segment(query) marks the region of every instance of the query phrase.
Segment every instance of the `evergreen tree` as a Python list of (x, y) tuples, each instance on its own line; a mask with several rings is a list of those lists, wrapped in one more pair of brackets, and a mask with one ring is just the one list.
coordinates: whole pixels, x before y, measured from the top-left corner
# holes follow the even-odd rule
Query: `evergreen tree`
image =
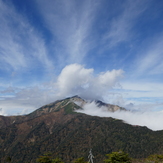
[(118, 152), (112, 152), (111, 154), (107, 154), (107, 155), (109, 158), (103, 161), (106, 163), (131, 163), (131, 158), (127, 155), (129, 154), (122, 152), (124, 151), (120, 151)]
[(39, 159), (38, 157), (36, 161), (40, 163), (65, 163), (63, 162), (62, 162), (60, 158), (53, 159), (51, 158), (51, 154), (49, 153), (47, 154), (42, 155), (44, 156), (40, 156)]

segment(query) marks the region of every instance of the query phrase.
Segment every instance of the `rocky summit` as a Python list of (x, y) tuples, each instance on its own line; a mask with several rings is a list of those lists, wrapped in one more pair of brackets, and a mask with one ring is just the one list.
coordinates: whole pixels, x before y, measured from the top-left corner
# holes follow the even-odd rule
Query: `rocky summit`
[[(47, 152), (51, 152), (53, 157), (58, 157), (67, 163), (72, 162), (75, 158), (83, 157), (88, 158), (89, 151), (91, 148), (94, 156), (94, 163), (102, 163), (105, 158), (105, 155), (114, 151), (122, 150), (128, 153), (132, 158), (144, 158), (152, 154), (163, 154), (163, 131), (152, 131), (146, 127), (134, 126), (124, 123), (123, 121), (111, 118), (104, 118), (95, 116), (91, 116), (76, 112), (77, 109), (82, 109), (84, 105), (91, 102), (76, 96), (65, 99), (56, 101), (42, 107), (27, 115), (19, 116), (0, 116), (0, 153), (1, 163), (5, 163), (5, 158), (9, 156), (11, 157), (11, 162), (24, 163), (30, 162), (31, 163), (35, 163), (37, 158)], [(118, 106), (107, 104), (97, 100), (95, 102), (98, 107), (105, 106), (109, 111), (126, 110)]]

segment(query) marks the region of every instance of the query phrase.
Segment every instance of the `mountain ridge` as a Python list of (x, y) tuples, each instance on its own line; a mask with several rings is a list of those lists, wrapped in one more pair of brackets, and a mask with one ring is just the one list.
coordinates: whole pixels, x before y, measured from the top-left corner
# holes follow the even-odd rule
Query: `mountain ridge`
[(83, 109), (82, 107), (87, 104), (92, 103), (90, 102), (95, 102), (95, 103), (98, 107), (102, 107), (103, 106), (107, 108), (109, 112), (114, 112), (118, 110), (127, 110), (124, 108), (120, 107), (117, 105), (113, 105), (105, 103), (99, 100), (86, 100), (82, 98), (77, 95), (74, 96), (59, 100), (56, 100), (56, 101), (49, 104), (47, 104), (41, 107), (26, 115), (10, 116), (0, 116), (0, 128), (2, 128), (11, 125), (13, 123), (17, 123), (25, 121), (29, 119), (34, 118), (38, 116), (40, 116), (50, 112), (54, 112), (58, 111), (58, 108), (63, 108), (69, 103), (75, 103), (73, 104), (72, 104), (74, 108), (72, 111), (72, 112), (79, 109)]
[[(95, 156), (95, 162), (101, 163), (105, 157), (105, 154), (120, 150), (120, 149), (130, 154), (131, 157), (138, 158), (144, 158), (151, 154), (156, 154), (154, 153), (163, 154), (163, 131), (155, 131), (150, 130), (146, 127), (134, 126), (124, 123), (123, 121), (112, 118), (104, 118), (95, 116), (91, 116), (81, 113), (75, 112), (75, 109), (82, 109), (79, 105), (75, 104), (75, 101), (80, 100), (77, 102), (84, 102), (82, 98), (75, 97), (68, 98), (54, 102), (44, 106), (25, 116), (12, 117), (6, 126), (0, 129), (0, 154), (1, 162), (4, 163), (5, 157), (10, 156), (13, 162), (21, 163), (26, 162), (35, 163), (36, 158), (40, 155), (42, 155), (47, 152), (51, 152), (54, 157), (59, 157), (68, 163), (79, 157), (83, 157), (87, 158), (88, 153), (91, 147)], [(17, 121), (13, 122), (17, 117)], [(1, 119), (3, 119), (2, 115)]]

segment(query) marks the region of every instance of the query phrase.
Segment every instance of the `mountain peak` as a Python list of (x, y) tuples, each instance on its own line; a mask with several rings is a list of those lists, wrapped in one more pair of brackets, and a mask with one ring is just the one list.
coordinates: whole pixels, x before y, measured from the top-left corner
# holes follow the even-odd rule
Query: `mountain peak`
[(33, 118), (34, 117), (35, 117), (49, 113), (53, 112), (57, 112), (61, 110), (61, 109), (65, 109), (63, 110), (68, 111), (67, 109), (69, 109), (69, 112), (72, 112), (77, 109), (80, 108), (75, 102), (81, 101), (85, 101), (78, 96), (72, 96), (74, 97), (70, 97), (60, 100), (58, 100), (54, 102), (43, 106), (33, 112), (28, 115), (29, 116)]
[(103, 102), (99, 100), (95, 100), (96, 105), (99, 107), (105, 107), (109, 110), (108, 111), (114, 112), (119, 111), (123, 111), (121, 110), (126, 111), (126, 109), (117, 105), (109, 104)]
[(77, 95), (74, 96), (70, 97), (64, 99), (58, 100), (54, 102), (43, 106), (31, 113), (27, 116), (33, 117), (31, 118), (46, 114), (52, 112), (57, 112), (63, 109), (67, 112), (65, 113), (75, 113), (75, 110), (79, 109), (83, 109), (86, 104), (89, 104), (94, 101), (98, 108), (102, 107), (106, 107), (107, 110), (111, 112), (114, 112), (120, 110), (127, 110), (123, 108), (116, 105), (108, 104), (103, 102), (99, 100), (95, 100), (93, 101), (86, 100)]

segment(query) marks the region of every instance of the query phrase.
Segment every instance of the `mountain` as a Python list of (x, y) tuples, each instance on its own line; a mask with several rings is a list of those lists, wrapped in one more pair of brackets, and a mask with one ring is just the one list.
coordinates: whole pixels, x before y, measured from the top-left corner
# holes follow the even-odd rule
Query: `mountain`
[[(35, 163), (39, 155), (42, 155), (47, 152), (51, 152), (54, 157), (60, 157), (67, 163), (79, 157), (83, 157), (88, 158), (89, 151), (91, 148), (94, 156), (94, 163), (102, 163), (105, 156), (105, 154), (115, 151), (122, 150), (130, 154), (131, 157), (136, 158), (144, 158), (151, 154), (157, 153), (159, 154), (163, 153), (163, 131), (152, 131), (145, 127), (133, 126), (116, 119), (110, 118), (103, 118), (75, 112), (77, 109), (81, 109), (86, 104), (90, 103), (92, 101), (87, 101), (77, 96), (64, 99), (44, 106), (27, 115), (21, 116), (0, 116), (0, 153), (1, 163), (4, 163), (7, 156), (11, 156), (12, 162), (23, 163), (31, 162), (29, 163)], [(100, 107), (104, 106), (108, 108), (108, 111), (125, 110), (122, 108), (117, 106), (106, 104), (100, 101), (94, 101)]]
[(9, 116), (3, 117), (5, 116), (0, 116), (0, 128), (3, 128), (11, 125), (11, 124), (23, 122), (36, 117), (39, 116), (44, 115), (51, 112), (56, 112), (60, 110), (60, 109), (65, 107), (66, 105), (66, 108), (70, 108), (64, 111), (68, 112), (70, 111), (72, 112), (82, 108), (85, 104), (88, 104), (92, 102), (96, 102), (94, 103), (99, 107), (103, 107), (107, 108), (108, 111), (113, 112), (117, 111), (118, 110), (125, 110), (125, 109), (116, 105), (107, 104), (99, 100), (92, 101), (88, 101), (83, 99), (78, 96), (75, 96), (61, 100), (58, 100), (54, 102), (47, 105), (43, 106), (35, 111), (25, 116)]
[[(108, 111), (113, 112), (120, 110), (123, 110), (124, 112), (125, 109), (116, 105), (107, 104), (99, 100), (92, 101), (88, 100), (85, 100), (78, 96), (72, 96), (74, 97), (67, 98), (63, 100), (59, 100), (55, 102), (44, 106), (38, 109), (29, 115), (31, 117), (39, 116), (50, 112), (55, 112), (61, 110), (59, 109), (66, 107), (64, 106), (71, 108), (69, 111), (71, 110), (72, 111), (70, 112), (75, 111), (79, 109), (82, 109), (84, 105), (89, 104), (93, 102), (95, 102), (95, 103), (99, 108), (101, 107), (105, 107)], [(66, 112), (68, 111), (67, 109)]]

